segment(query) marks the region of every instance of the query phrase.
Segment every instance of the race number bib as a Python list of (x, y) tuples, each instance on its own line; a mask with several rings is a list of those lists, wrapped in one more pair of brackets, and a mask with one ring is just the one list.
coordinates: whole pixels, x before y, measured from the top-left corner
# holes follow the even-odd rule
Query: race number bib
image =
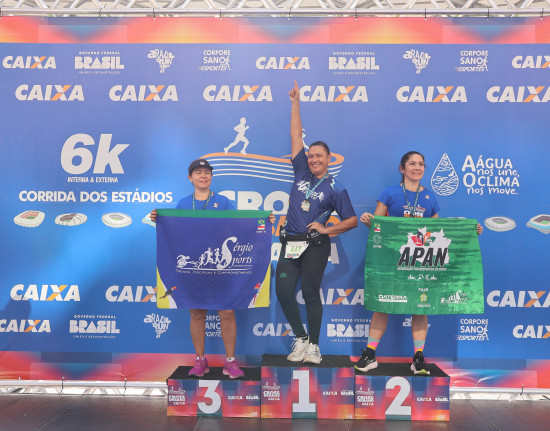
[(285, 254), (285, 258), (289, 258), (294, 259), (299, 258), (307, 248), (309, 244), (307, 241), (289, 241), (286, 243)]

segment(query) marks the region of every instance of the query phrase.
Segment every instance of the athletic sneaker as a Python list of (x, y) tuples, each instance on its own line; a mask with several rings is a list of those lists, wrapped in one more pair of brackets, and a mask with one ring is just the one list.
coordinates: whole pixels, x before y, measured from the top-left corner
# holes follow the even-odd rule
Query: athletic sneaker
[(228, 376), (232, 379), (245, 377), (244, 376), (244, 372), (240, 369), (236, 360), (231, 360), (233, 361), (226, 360), (226, 361), (223, 368), (223, 374)]
[(307, 347), (303, 361), (305, 363), (312, 363), (319, 364), (322, 360), (322, 355), (321, 357), (319, 346), (316, 344), (309, 344)]
[(304, 358), (307, 348), (309, 344), (309, 338), (304, 339), (299, 337), (295, 338), (291, 347), (291, 353), (287, 357), (287, 361), (297, 362), (301, 362)]
[(209, 372), (209, 369), (208, 362), (205, 356), (201, 356), (203, 357), (196, 359), (194, 367), (189, 371), (188, 375), (191, 376), (201, 377), (205, 374)]
[(424, 358), (422, 351), (417, 351), (413, 357), (413, 361), (411, 365), (411, 369), (415, 375), (430, 375), (430, 372)]
[(358, 370), (364, 372), (377, 368), (378, 366), (375, 355), (375, 351), (369, 348), (362, 350), (362, 355), (360, 359), (355, 363), (354, 367)]

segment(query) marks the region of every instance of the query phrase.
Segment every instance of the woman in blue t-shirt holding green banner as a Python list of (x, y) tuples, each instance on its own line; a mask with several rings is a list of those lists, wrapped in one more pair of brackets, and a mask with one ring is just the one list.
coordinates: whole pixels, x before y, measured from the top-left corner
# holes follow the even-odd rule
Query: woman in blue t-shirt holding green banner
[[(400, 164), (401, 182), (397, 185), (391, 186), (383, 190), (378, 199), (374, 214), (364, 212), (359, 219), (370, 228), (373, 218), (381, 216), (426, 218), (428, 217), (435, 218), (439, 217), (439, 206), (434, 194), (419, 183), (424, 176), (425, 166), (424, 156), (417, 151), (411, 151), (402, 156)], [(367, 344), (367, 348), (362, 351), (362, 356), (355, 365), (356, 369), (364, 372), (377, 368), (378, 364), (376, 360), (375, 351), (386, 329), (388, 320), (388, 313), (374, 312), (371, 320)], [(412, 332), (415, 351), (411, 367), (414, 374), (429, 375), (430, 373), (424, 359), (423, 352), (428, 329), (428, 320), (427, 315), (412, 315)], [(482, 231), (482, 226), (478, 224), (476, 229), (479, 235)]]

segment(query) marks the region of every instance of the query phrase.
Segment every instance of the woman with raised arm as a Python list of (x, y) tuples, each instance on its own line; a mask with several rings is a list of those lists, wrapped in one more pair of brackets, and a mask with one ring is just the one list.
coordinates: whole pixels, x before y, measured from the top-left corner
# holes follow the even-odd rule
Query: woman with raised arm
[[(293, 362), (320, 363), (322, 358), (318, 345), (323, 311), (320, 293), (322, 277), (330, 254), (330, 241), (329, 234), (340, 234), (357, 226), (357, 219), (346, 189), (328, 173), (328, 167), (331, 156), (328, 146), (324, 142), (318, 141), (311, 144), (306, 156), (302, 139), (302, 127), (300, 115), (300, 91), (295, 80), (294, 86), (289, 93), (291, 104), (291, 119), (290, 126), (292, 163), (294, 174), (294, 180), (290, 194), (288, 211), (285, 224), (280, 233), (282, 245), (276, 272), (276, 293), (284, 314), (291, 326), (295, 337), (288, 360)], [(300, 278), (303, 297), (305, 301), (309, 335), (304, 328), (296, 298), (296, 287)], [(325, 226), (333, 210), (337, 212), (342, 220), (335, 225)]]

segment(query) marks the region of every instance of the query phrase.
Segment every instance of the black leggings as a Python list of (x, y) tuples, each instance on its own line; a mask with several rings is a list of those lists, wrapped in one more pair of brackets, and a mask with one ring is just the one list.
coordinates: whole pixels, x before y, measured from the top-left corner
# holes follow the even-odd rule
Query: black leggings
[(296, 289), (299, 278), (301, 277), (301, 288), (306, 307), (310, 342), (318, 345), (321, 326), (323, 309), (320, 294), (321, 283), (323, 275), (330, 253), (330, 240), (328, 235), (323, 235), (323, 243), (319, 246), (310, 245), (298, 259), (289, 259), (285, 258), (286, 245), (282, 245), (276, 271), (276, 294), (284, 314), (291, 326), (295, 336), (300, 337), (306, 335), (303, 325), (296, 297)]

